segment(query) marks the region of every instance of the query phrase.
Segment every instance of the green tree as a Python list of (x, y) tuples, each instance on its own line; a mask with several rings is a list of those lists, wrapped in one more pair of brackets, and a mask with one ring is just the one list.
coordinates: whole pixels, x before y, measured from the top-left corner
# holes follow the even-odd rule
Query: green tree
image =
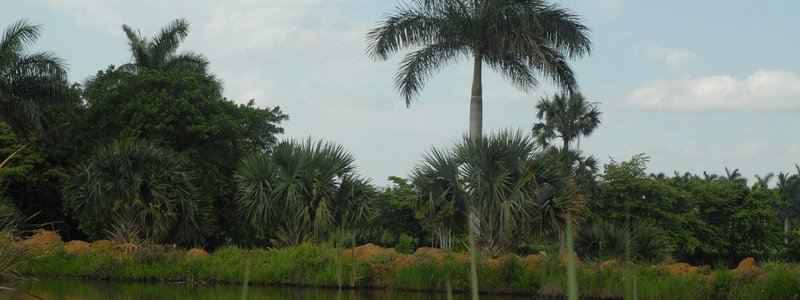
[(756, 182), (754, 183), (754, 187), (759, 187), (763, 189), (769, 189), (769, 185), (771, 181), (775, 178), (775, 174), (771, 172), (766, 174), (763, 177), (755, 174)]
[(397, 242), (401, 235), (405, 234), (410, 238), (425, 238), (425, 233), (419, 221), (415, 217), (415, 213), (413, 205), (414, 192), (414, 186), (409, 180), (391, 175), (388, 179), (392, 184), (379, 191), (373, 201), (373, 206), (377, 211), (377, 215), (367, 230), (368, 235), (365, 242), (370, 242), (384, 246), (393, 246)]
[(295, 246), (304, 242), (321, 242), (333, 237), (336, 232), (342, 230), (357, 234), (363, 231), (365, 223), (374, 217), (374, 209), (371, 205), (371, 201), (375, 196), (375, 190), (368, 181), (357, 175), (352, 157), (343, 147), (330, 143), (314, 142), (310, 139), (304, 142), (288, 141), (279, 143), (271, 154), (255, 154), (242, 160), (235, 174), (235, 181), (237, 188), (236, 202), (242, 215), (259, 226), (276, 228), (273, 246)]
[(425, 81), (431, 74), (448, 64), (463, 59), (471, 59), (474, 65), (470, 109), (469, 133), (473, 139), (482, 135), (482, 67), (484, 63), (499, 72), (523, 90), (530, 90), (539, 84), (537, 75), (543, 75), (567, 90), (577, 90), (577, 85), (573, 72), (568, 64), (568, 59), (589, 55), (591, 48), (587, 29), (575, 14), (568, 10), (542, 0), (487, 0), (414, 0), (409, 4), (400, 6), (378, 26), (368, 33), (368, 53), (373, 59), (385, 60), (402, 49), (415, 49), (401, 61), (395, 80), (396, 86), (408, 105), (424, 86)]
[(247, 104), (237, 104), (218, 95), (213, 87), (205, 83), (204, 75), (195, 72), (181, 71), (165, 71), (142, 69), (135, 73), (119, 70), (112, 67), (96, 75), (87, 82), (84, 93), (88, 104), (85, 130), (98, 145), (109, 143), (119, 138), (130, 138), (151, 140), (161, 146), (173, 149), (186, 159), (199, 173), (199, 185), (202, 191), (201, 196), (212, 200), (216, 211), (213, 236), (210, 240), (211, 244), (232, 243), (252, 244), (252, 239), (257, 233), (230, 208), (235, 192), (233, 173), (237, 162), (250, 153), (259, 152), (268, 152), (276, 142), (276, 136), (284, 131), (278, 124), (288, 118), (277, 108), (257, 108), (252, 100)]
[[(503, 132), (491, 136), (474, 139), (467, 137), (450, 151), (432, 150), (412, 173), (413, 182), (418, 186), (417, 208), (424, 211), (431, 206), (436, 208), (422, 217), (429, 218), (431, 213), (441, 217), (442, 221), (455, 222), (476, 216), (482, 229), (477, 235), (478, 246), (485, 254), (503, 254), (515, 247), (520, 235), (530, 232), (536, 222), (547, 222), (542, 216), (557, 216), (561, 219), (575, 208), (553, 200), (563, 184), (557, 163), (543, 156), (529, 137), (518, 132)], [(442, 228), (454, 227), (449, 225)]]
[(0, 41), (0, 121), (7, 122), (17, 134), (24, 134), (28, 132), (42, 132), (48, 122), (45, 113), (49, 105), (77, 100), (76, 94), (68, 87), (66, 76), (66, 70), (63, 60), (48, 52), (25, 53), (27, 49), (40, 35), (40, 26), (30, 24), (25, 20), (19, 20), (7, 28)]
[(131, 140), (123, 140), (101, 148), (87, 161), (77, 166), (72, 172), (64, 187), (65, 208), (69, 214), (79, 221), (79, 227), (93, 239), (102, 238), (104, 233), (116, 226), (132, 224), (143, 234), (140, 238), (150, 239), (156, 242), (173, 242), (185, 245), (197, 245), (202, 243), (205, 234), (208, 206), (198, 196), (194, 173), (189, 165), (183, 162), (176, 153), (158, 146), (154, 143)]
[(151, 38), (143, 37), (139, 31), (133, 29), (128, 25), (121, 26), (128, 40), (133, 59), (132, 63), (121, 66), (121, 69), (135, 72), (142, 68), (157, 70), (188, 71), (196, 72), (204, 75), (207, 83), (211, 84), (220, 93), (222, 89), (222, 82), (208, 71), (209, 62), (203, 55), (191, 52), (177, 53), (178, 47), (188, 34), (189, 24), (185, 19), (176, 19), (166, 26), (162, 28), (159, 34)]
[[(534, 137), (541, 146), (548, 147), (553, 140), (558, 138), (562, 139), (562, 147), (557, 150), (551, 150), (552, 154), (559, 158), (565, 168), (564, 173), (572, 179), (584, 195), (589, 194), (593, 191), (594, 179), (597, 169), (596, 162), (593, 157), (583, 157), (578, 149), (570, 149), (570, 144), (582, 136), (588, 136), (599, 126), (601, 113), (597, 108), (597, 104), (588, 102), (582, 94), (574, 92), (568, 95), (564, 93), (554, 95), (552, 99), (542, 98), (537, 105), (537, 116), (542, 122), (536, 123), (532, 129)], [(559, 251), (562, 252), (566, 250), (565, 232), (559, 232), (558, 236), (559, 244)], [(561, 198), (568, 200), (561, 194)]]
[(785, 238), (783, 243), (788, 243), (788, 236), (791, 229), (791, 220), (800, 216), (800, 166), (797, 166), (797, 174), (784, 173), (782, 172), (777, 175), (777, 189), (782, 203), (780, 211), (780, 215), (783, 219), (783, 226)]
[(561, 149), (565, 152), (569, 151), (571, 142), (578, 140), (582, 136), (589, 136), (601, 123), (600, 119), (601, 113), (597, 107), (597, 103), (589, 103), (581, 93), (572, 93), (568, 94), (555, 94), (551, 99), (542, 98), (537, 105), (537, 116), (542, 122), (536, 123), (533, 127), (533, 133), (539, 143), (543, 145), (549, 145), (552, 140), (559, 138), (563, 141)]

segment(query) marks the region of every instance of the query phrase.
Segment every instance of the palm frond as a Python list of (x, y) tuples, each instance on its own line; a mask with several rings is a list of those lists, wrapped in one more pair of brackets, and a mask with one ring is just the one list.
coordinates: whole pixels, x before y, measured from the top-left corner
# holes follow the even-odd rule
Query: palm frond
[(409, 54), (405, 58), (402, 62), (395, 79), (395, 86), (405, 100), (407, 106), (409, 106), (414, 97), (418, 95), (420, 90), (424, 87), (425, 81), (433, 73), (448, 63), (456, 60), (465, 53), (455, 45), (445, 44), (436, 44), (424, 48)]
[(29, 24), (25, 18), (17, 21), (7, 28), (0, 40), (0, 67), (4, 63), (14, 59), (14, 57), (19, 56), (21, 52), (25, 51), (28, 45), (36, 41), (40, 34), (40, 26)]
[[(188, 35), (189, 23), (183, 18), (174, 20), (169, 24), (161, 29), (160, 33), (153, 39), (150, 46), (150, 50), (153, 58), (161, 60), (162, 59), (166, 59), (175, 54), (179, 45)], [(160, 65), (167, 63), (166, 61), (160, 61), (155, 64)]]

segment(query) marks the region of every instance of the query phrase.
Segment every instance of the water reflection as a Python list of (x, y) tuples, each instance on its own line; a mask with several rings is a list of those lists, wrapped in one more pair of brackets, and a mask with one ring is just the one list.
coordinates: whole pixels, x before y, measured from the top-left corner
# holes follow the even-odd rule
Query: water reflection
[[(215, 285), (193, 286), (178, 284), (150, 284), (70, 280), (44, 279), (34, 282), (23, 284), (19, 289), (47, 300), (158, 300), (203, 299), (225, 300), (242, 299), (241, 286), (229, 285)], [(309, 299), (332, 300), (443, 300), (447, 298), (443, 294), (391, 291), (387, 290), (374, 290), (342, 291), (330, 289), (296, 288), (249, 286), (246, 299), (283, 300), (302, 300)], [(19, 300), (28, 300), (36, 298), (19, 294), (0, 292), (0, 299)], [(485, 296), (480, 299), (503, 300), (515, 300), (524, 298), (505, 296)], [(469, 299), (466, 295), (457, 295), (453, 299)]]

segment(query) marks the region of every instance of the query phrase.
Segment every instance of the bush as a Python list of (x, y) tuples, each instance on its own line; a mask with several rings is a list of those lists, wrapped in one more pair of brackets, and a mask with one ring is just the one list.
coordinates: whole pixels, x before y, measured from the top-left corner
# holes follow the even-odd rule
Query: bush
[(578, 233), (575, 241), (576, 247), (581, 256), (599, 259), (619, 259), (624, 258), (629, 244), (631, 249), (631, 258), (636, 260), (651, 261), (659, 260), (664, 257), (667, 241), (663, 231), (652, 223), (644, 221), (638, 221), (630, 227), (603, 221), (599, 221), (582, 228)]
[(418, 244), (418, 239), (410, 236), (404, 233), (400, 235), (398, 243), (393, 247), (399, 252), (405, 254), (410, 254), (414, 252), (416, 248), (417, 242)]

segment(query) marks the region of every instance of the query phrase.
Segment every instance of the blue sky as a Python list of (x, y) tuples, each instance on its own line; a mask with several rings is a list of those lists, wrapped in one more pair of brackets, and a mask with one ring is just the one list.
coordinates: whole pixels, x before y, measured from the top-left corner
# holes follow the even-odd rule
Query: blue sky
[[(253, 98), (259, 106), (279, 106), (290, 115), (284, 138), (322, 138), (340, 143), (352, 152), (362, 173), (381, 185), (389, 175), (405, 176), (429, 148), (451, 145), (466, 131), (472, 63), (465, 61), (448, 67), (431, 78), (421, 96), (407, 109), (392, 85), (398, 59), (377, 63), (364, 56), (364, 34), (398, 3), (392, 0), (332, 0), (194, 1), (52, 0), (32, 1), (0, 0), (0, 25), (5, 26), (22, 17), (44, 26), (44, 34), (34, 48), (56, 52), (70, 64), (70, 80), (80, 82), (104, 67), (131, 61), (120, 25), (128, 24), (150, 36), (174, 18), (185, 17), (193, 24), (182, 50), (201, 52), (209, 58), (212, 70), (225, 81), (225, 95), (242, 103)], [(624, 160), (640, 152), (649, 155), (651, 172), (724, 172), (724, 167), (739, 168), (747, 177), (768, 172), (791, 171), (800, 160), (800, 74), (800, 41), (796, 37), (798, 1), (681, 1), (565, 0), (556, 2), (577, 12), (592, 29), (593, 55), (573, 63), (583, 92), (590, 100), (600, 102), (604, 122), (594, 135), (581, 141), (581, 148), (606, 163), (609, 159)], [(555, 91), (550, 86), (525, 94), (492, 73), (484, 81), (484, 132), (509, 129), (528, 130), (535, 121), (535, 101)]]

